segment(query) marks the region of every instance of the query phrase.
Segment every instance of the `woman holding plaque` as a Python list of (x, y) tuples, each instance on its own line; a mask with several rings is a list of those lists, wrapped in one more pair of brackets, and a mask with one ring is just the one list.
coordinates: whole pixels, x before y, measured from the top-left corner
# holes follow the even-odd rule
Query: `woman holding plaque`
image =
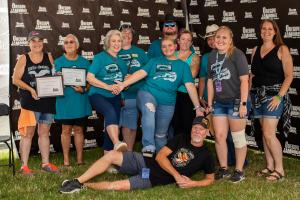
[[(56, 109), (55, 122), (62, 125), (61, 142), (63, 151), (64, 161), (63, 166), (70, 166), (69, 152), (71, 140), (71, 134), (73, 129), (74, 135), (74, 141), (76, 150), (77, 158), (77, 165), (83, 164), (83, 156), (84, 134), (84, 129), (86, 126), (87, 121), (87, 117), (91, 115), (91, 107), (86, 90), (85, 81), (85, 75), (84, 76), (83, 83), (68, 83), (64, 88), (64, 96), (58, 97), (56, 99)], [(68, 34), (64, 39), (63, 47), (65, 51), (65, 53), (54, 61), (56, 73), (62, 73), (64, 79), (65, 85), (67, 81), (67, 76), (64, 76), (64, 69), (70, 69), (83, 70), (85, 74), (90, 64), (88, 60), (79, 55), (78, 55), (77, 51), (79, 47), (79, 42), (77, 37), (72, 34)], [(69, 74), (74, 75), (70, 70)]]
[(115, 84), (115, 81), (122, 81), (124, 77), (127, 73), (127, 68), (126, 64), (122, 59), (117, 56), (122, 47), (122, 37), (120, 31), (116, 30), (110, 30), (106, 35), (104, 41), (103, 51), (95, 56), (91, 65), (89, 68), (87, 76), (87, 80), (91, 85), (89, 92), (89, 97), (91, 105), (95, 109), (97, 113), (101, 113), (104, 117), (105, 132), (104, 137), (104, 142), (103, 146), (104, 152), (114, 149), (118, 151), (127, 151), (127, 144), (123, 142), (119, 141), (119, 122), (121, 106), (121, 96)]
[(41, 166), (43, 171), (57, 173), (59, 168), (49, 162), (50, 144), (49, 135), (50, 127), (53, 121), (53, 117), (55, 113), (55, 97), (39, 98), (36, 89), (36, 78), (41, 77), (50, 76), (52, 75), (53, 61), (51, 54), (43, 52), (43, 39), (42, 34), (36, 31), (29, 32), (28, 40), (30, 51), (19, 58), (16, 64), (12, 78), (13, 84), (19, 87), (21, 110), (18, 126), (21, 137), (20, 144), (20, 152), (22, 165), (20, 170), (23, 175), (33, 175), (33, 173), (28, 166), (28, 161), (31, 148), (31, 144), (36, 128), (36, 124), (38, 124), (38, 143), (42, 159), (42, 163)]
[(260, 27), (261, 44), (253, 49), (251, 69), (251, 84), (252, 82), (251, 94), (254, 111), (253, 112), (254, 118), (258, 118), (262, 127), (264, 152), (265, 150), (266, 167), (256, 174), (259, 176), (266, 176), (267, 181), (274, 181), (281, 180), (284, 176), (282, 153), (282, 148), (280, 143), (276, 136), (276, 130), (279, 119), (282, 118), (283, 122), (283, 132), (286, 136), (289, 132), (290, 125), (291, 103), (288, 93), (288, 90), (293, 79), (293, 64), (291, 55), (287, 46), (283, 43), (278, 25), (272, 20), (263, 20)]
[[(231, 177), (231, 181), (235, 183), (239, 182), (245, 179), (243, 167), (247, 151), (247, 146), (245, 132), (247, 109), (248, 88), (249, 73), (247, 60), (245, 54), (234, 46), (233, 41), (233, 34), (230, 28), (222, 25), (217, 31), (215, 37), (215, 48), (210, 54), (208, 60), (208, 81), (207, 85), (208, 93), (208, 111), (212, 110), (214, 128), (216, 141), (215, 145), (220, 167), (216, 174), (216, 180), (232, 176)], [(234, 173), (230, 175), (228, 168), (227, 157), (227, 147), (226, 140), (229, 128), (230, 129), (234, 143), (236, 158), (236, 163)]]

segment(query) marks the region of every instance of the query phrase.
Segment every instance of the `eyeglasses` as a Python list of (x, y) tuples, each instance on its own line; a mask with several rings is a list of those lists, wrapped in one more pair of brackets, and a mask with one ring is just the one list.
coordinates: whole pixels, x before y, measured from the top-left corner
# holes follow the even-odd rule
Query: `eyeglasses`
[(172, 23), (164, 23), (164, 25), (162, 26), (167, 27), (176, 27), (178, 25), (174, 22), (170, 22)]
[(74, 41), (65, 41), (64, 43), (65, 45), (70, 44), (74, 44), (76, 42)]

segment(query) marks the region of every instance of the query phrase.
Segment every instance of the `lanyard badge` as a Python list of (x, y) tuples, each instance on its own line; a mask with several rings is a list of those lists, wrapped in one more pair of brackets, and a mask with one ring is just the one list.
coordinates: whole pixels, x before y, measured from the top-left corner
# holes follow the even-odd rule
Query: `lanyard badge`
[(222, 67), (224, 63), (226, 56), (226, 54), (224, 57), (222, 61), (218, 61), (218, 51), (216, 54), (216, 63), (215, 61), (216, 71), (215, 69), (216, 75), (215, 86), (216, 92), (222, 92), (222, 88), (221, 75)]

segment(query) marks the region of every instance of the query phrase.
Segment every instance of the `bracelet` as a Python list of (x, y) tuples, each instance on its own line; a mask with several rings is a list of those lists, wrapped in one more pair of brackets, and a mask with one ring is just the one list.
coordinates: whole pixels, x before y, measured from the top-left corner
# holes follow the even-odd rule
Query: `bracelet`
[(199, 99), (202, 100), (204, 98), (201, 96), (199, 96)]
[(193, 110), (196, 110), (200, 108), (202, 106), (199, 105), (195, 107), (194, 106)]
[(277, 95), (274, 97), (278, 99), (276, 100), (279, 100), (281, 102), (283, 97), (279, 95)]

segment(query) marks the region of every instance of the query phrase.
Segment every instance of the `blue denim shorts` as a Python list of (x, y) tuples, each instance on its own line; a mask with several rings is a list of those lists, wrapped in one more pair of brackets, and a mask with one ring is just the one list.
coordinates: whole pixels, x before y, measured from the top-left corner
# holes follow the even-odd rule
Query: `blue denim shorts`
[(120, 126), (132, 129), (137, 129), (138, 111), (136, 101), (136, 99), (126, 99), (125, 101), (125, 105), (121, 108), (120, 121)]
[[(241, 119), (239, 115), (240, 100), (238, 99), (235, 100), (231, 102), (226, 102), (214, 101), (212, 107), (212, 115), (215, 116), (225, 116), (229, 118), (237, 119)], [(250, 102), (247, 102), (247, 113), (246, 117), (247, 117), (249, 112), (250, 106)]]
[[(253, 108), (253, 118), (270, 118), (279, 119), (281, 116), (283, 112), (284, 106), (282, 100), (281, 102), (276, 110), (270, 111), (269, 111), (267, 107), (270, 102), (271, 101), (273, 96), (267, 96), (267, 101), (261, 104), (261, 106), (257, 108), (254, 105)], [(252, 97), (253, 100), (255, 98), (253, 94)], [(253, 102), (255, 102), (254, 100)]]
[(34, 112), (37, 124), (38, 123), (39, 123), (51, 125), (54, 121), (54, 114), (48, 113)]

